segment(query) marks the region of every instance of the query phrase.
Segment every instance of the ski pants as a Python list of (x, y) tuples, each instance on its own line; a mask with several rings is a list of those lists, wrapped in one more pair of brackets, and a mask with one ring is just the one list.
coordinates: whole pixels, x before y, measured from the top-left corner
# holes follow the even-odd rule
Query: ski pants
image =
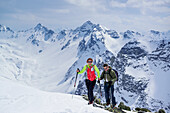
[(88, 91), (88, 98), (91, 103), (94, 101), (93, 90), (96, 83), (96, 80), (92, 81), (91, 81), (87, 79), (84, 81), (86, 82), (86, 86)]
[[(111, 94), (111, 97), (112, 97), (112, 104), (114, 106), (116, 105), (116, 101), (114, 96), (114, 85), (111, 85), (111, 82), (105, 82), (104, 89), (105, 90), (105, 98), (106, 98), (106, 101), (107, 103), (110, 104), (110, 94)], [(111, 92), (110, 92), (110, 88), (111, 88)], [(110, 93), (109, 92), (110, 92)]]

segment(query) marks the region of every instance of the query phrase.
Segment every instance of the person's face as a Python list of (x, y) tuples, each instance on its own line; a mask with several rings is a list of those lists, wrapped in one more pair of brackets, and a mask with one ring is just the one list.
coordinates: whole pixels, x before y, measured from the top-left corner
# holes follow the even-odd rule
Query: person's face
[(108, 70), (108, 66), (104, 66), (106, 67), (103, 67), (106, 72)]
[(89, 66), (91, 66), (93, 61), (89, 60), (87, 62)]

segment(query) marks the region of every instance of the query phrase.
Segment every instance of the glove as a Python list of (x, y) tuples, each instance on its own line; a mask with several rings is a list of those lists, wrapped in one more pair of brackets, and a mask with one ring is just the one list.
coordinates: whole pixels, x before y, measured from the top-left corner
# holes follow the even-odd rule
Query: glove
[(100, 84), (100, 80), (96, 81)]
[(80, 71), (78, 68), (76, 72), (79, 73)]

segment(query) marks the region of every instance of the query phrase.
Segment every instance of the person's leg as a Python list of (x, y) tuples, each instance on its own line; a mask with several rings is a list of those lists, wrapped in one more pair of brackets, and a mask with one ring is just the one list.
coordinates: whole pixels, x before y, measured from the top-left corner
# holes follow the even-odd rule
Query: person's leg
[(95, 79), (94, 81), (90, 81), (89, 90), (89, 95), (91, 104), (92, 103), (94, 99), (93, 95), (93, 91), (96, 81)]
[(92, 101), (94, 101), (93, 89), (94, 89), (96, 82), (96, 81), (95, 79), (92, 83)]
[(105, 92), (105, 96), (107, 105), (110, 104), (109, 91), (110, 87), (109, 89), (109, 83), (105, 83), (104, 88)]
[(111, 85), (111, 90), (112, 102), (113, 108), (116, 104), (116, 102), (114, 94), (114, 85)]
[(86, 79), (85, 82), (86, 82), (86, 86), (88, 91), (88, 98), (90, 102), (90, 98), (89, 91), (90, 93), (89, 88), (90, 84), (90, 80)]

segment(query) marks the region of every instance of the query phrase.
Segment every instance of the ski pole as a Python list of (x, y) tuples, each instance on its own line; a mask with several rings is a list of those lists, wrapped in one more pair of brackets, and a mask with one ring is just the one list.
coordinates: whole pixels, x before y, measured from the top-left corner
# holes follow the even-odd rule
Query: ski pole
[[(75, 89), (76, 84), (78, 73), (78, 72), (77, 72), (75, 81), (74, 85), (74, 89), (73, 92)], [(79, 70), (80, 71), (78, 67), (77, 70)], [(72, 97), (73, 99), (73, 95), (72, 93)]]
[[(74, 86), (75, 88), (77, 79), (78, 73), (79, 72), (77, 72), (75, 81)], [(79, 70), (79, 68), (76, 69)]]
[(100, 94), (102, 98), (101, 86), (99, 81), (100, 93)]
[[(99, 92), (101, 96), (102, 99), (102, 95), (100, 83), (99, 81), (98, 92), (100, 89), (100, 92)], [(95, 104), (96, 99), (97, 101), (97, 92), (95, 96), (96, 97), (93, 102), (93, 107)]]
[(113, 96), (111, 88), (111, 86), (109, 90), (110, 96), (110, 106), (112, 102), (112, 94)]

